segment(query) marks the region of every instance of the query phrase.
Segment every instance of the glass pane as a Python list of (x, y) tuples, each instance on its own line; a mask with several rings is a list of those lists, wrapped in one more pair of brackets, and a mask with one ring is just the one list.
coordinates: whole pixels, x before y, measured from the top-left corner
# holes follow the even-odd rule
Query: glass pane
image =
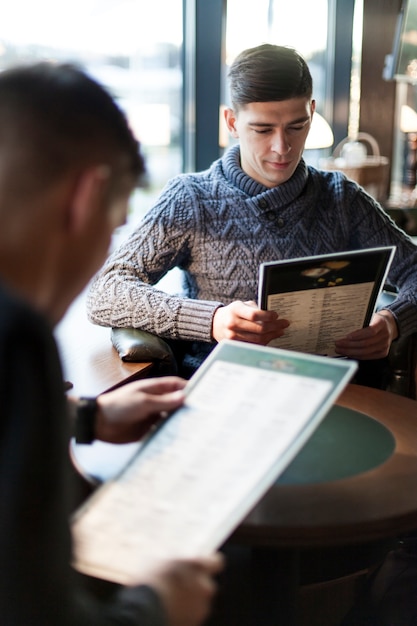
[(404, 15), (401, 27), (401, 35), (399, 43), (399, 50), (397, 62), (397, 66), (394, 69), (395, 74), (402, 78), (411, 82), (415, 82), (417, 75), (417, 43), (416, 39), (417, 27), (417, 4), (412, 2), (405, 3)]
[(52, 0), (15, 0), (2, 4), (0, 11), (0, 71), (15, 64), (45, 59), (74, 62), (83, 66), (87, 72), (111, 90), (128, 116), (131, 126), (143, 145), (149, 176), (149, 189), (135, 193), (131, 206), (140, 211), (149, 207), (152, 196), (157, 194), (168, 178), (180, 172), (182, 166), (181, 143), (181, 102), (182, 80), (181, 57), (182, 35), (182, 0), (72, 0), (67, 2)]

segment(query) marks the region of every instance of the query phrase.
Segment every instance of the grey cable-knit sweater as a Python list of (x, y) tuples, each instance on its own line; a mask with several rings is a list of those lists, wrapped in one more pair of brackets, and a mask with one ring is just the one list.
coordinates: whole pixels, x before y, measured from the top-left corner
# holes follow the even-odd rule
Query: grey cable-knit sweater
[[(397, 249), (389, 276), (389, 283), (399, 289), (399, 296), (390, 308), (396, 319), (402, 336), (417, 331), (417, 248), (363, 189), (340, 173), (319, 171), (301, 161), (291, 180), (272, 189), (267, 188), (246, 175), (240, 166), (239, 146), (233, 146), (205, 172), (179, 175), (169, 182), (155, 204), (125, 243), (111, 255), (92, 283), (88, 298), (88, 312), (90, 320), (99, 325), (119, 327), (136, 327), (164, 337), (212, 343), (211, 328), (213, 314), (219, 306), (237, 300), (257, 300), (259, 266), (261, 262), (394, 244)], [(152, 287), (174, 266), (183, 269), (183, 295), (171, 295)]]

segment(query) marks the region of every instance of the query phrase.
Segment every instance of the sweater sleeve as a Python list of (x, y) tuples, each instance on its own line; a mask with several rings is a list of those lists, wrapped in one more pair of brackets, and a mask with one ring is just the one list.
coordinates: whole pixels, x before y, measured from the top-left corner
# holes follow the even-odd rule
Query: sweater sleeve
[(186, 268), (190, 258), (195, 229), (199, 227), (198, 220), (197, 203), (185, 181), (185, 177), (180, 176), (170, 182), (162, 193), (157, 203), (148, 213), (128, 239), (109, 258), (92, 282), (87, 299), (87, 310), (90, 321), (96, 324), (115, 327), (134, 327), (168, 338), (212, 342), (211, 332), (212, 320), (215, 311), (222, 303), (191, 298), (187, 284), (183, 294), (169, 294), (154, 286), (174, 267)]

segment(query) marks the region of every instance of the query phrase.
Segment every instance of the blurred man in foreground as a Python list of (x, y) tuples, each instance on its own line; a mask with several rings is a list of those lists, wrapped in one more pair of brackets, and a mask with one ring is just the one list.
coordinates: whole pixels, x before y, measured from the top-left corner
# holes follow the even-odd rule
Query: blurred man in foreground
[[(69, 423), (61, 369), (51, 330), (105, 259), (113, 229), (125, 221), (128, 199), (144, 168), (139, 149), (124, 117), (108, 93), (76, 67), (40, 64), (6, 71), (0, 75), (0, 407), (1, 419), (0, 460), (0, 615), (3, 624), (41, 626), (134, 624), (146, 626), (198, 626), (208, 613), (215, 586), (212, 578), (222, 567), (218, 555), (194, 561), (170, 563), (132, 588), (117, 588), (111, 601), (101, 602), (76, 584), (70, 567), (71, 553), (67, 480)], [(184, 380), (176, 378), (140, 381), (90, 402), (86, 411), (75, 412), (76, 429), (84, 440), (128, 441), (139, 437), (151, 422), (182, 404)]]

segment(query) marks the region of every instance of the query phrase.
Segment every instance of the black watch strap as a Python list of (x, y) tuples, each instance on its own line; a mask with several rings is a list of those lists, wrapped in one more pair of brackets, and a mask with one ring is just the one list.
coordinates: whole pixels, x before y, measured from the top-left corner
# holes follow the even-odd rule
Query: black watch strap
[(95, 438), (95, 422), (97, 411), (97, 403), (96, 398), (81, 397), (78, 401), (76, 409), (75, 430), (75, 437), (76, 443), (87, 444), (91, 443)]

